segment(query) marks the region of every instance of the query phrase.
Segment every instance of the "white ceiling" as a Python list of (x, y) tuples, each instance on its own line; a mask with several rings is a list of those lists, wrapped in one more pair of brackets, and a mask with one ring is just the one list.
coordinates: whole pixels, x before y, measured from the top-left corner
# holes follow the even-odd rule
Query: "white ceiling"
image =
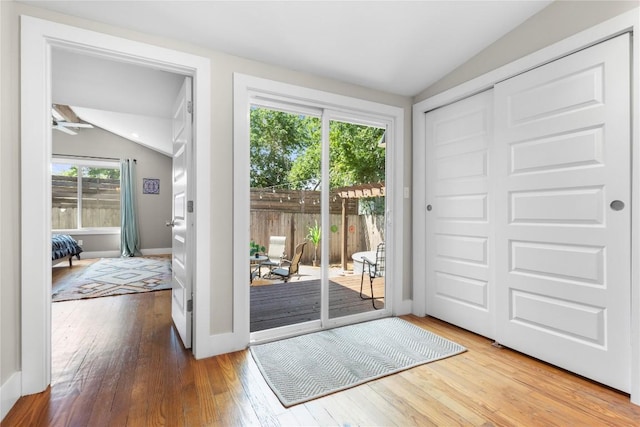
[(52, 98), (54, 103), (106, 110), (122, 113), (168, 118), (172, 117), (171, 107), (181, 87), (184, 77), (171, 73), (137, 65), (97, 57), (66, 50), (55, 48), (52, 55)]
[(211, 49), (288, 68), (405, 96), (416, 95), (549, 4), (550, 0), (507, 1), (232, 1), (41, 1), (17, 0), (35, 6), (154, 35), (180, 40)]
[[(505, 1), (167, 1), (162, 0), (140, 1), (40, 1), (18, 0), (38, 7), (163, 37), (179, 40), (234, 55), (405, 96), (416, 95), (549, 4), (551, 0)], [(170, 124), (171, 106), (183, 80), (183, 76), (54, 48), (52, 57), (53, 103), (72, 106), (80, 118), (113, 133), (171, 156)]]
[[(114, 61), (66, 50), (55, 48), (52, 52), (52, 100), (54, 104), (69, 105), (81, 119), (110, 132), (169, 156), (172, 156), (171, 125), (172, 113), (171, 109), (184, 80), (183, 76), (133, 64)], [(89, 131), (77, 129), (79, 135)]]

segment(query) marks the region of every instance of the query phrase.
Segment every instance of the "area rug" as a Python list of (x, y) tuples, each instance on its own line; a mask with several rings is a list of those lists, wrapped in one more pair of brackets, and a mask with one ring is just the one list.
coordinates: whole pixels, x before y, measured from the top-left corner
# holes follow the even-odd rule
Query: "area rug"
[(301, 403), (423, 364), (455, 355), (467, 350), (462, 346), (398, 318), (386, 318), (314, 333), (264, 344), (256, 345), (249, 349), (266, 381), (285, 407)]
[(53, 286), (52, 295), (53, 302), (145, 292), (167, 289), (171, 289), (171, 262), (170, 258), (152, 257), (131, 257), (127, 258), (103, 258), (90, 265), (78, 276), (65, 278)]

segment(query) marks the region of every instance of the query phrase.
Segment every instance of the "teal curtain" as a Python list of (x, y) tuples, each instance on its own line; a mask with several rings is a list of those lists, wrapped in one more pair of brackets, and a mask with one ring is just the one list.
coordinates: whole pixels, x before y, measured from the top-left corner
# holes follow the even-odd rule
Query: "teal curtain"
[(135, 171), (136, 167), (136, 163), (135, 159), (126, 159), (121, 161), (121, 256), (126, 257), (138, 256), (141, 255), (139, 248), (139, 239), (135, 195), (135, 190), (136, 176)]

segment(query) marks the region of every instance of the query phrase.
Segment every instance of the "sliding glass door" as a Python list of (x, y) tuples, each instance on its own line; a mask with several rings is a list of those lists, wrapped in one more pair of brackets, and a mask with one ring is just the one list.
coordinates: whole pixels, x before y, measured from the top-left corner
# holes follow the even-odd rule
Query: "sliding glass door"
[(385, 315), (384, 243), (385, 229), (385, 182), (386, 174), (385, 123), (323, 109), (277, 102), (254, 102), (250, 109), (250, 216), (249, 258), (247, 279), (250, 287), (250, 331), (254, 340), (292, 334)]

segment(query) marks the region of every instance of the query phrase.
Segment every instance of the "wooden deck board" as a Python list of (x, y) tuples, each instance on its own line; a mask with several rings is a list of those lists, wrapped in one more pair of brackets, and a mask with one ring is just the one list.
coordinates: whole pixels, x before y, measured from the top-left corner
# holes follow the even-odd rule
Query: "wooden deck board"
[[(250, 293), (250, 331), (253, 332), (320, 319), (320, 279), (314, 280), (304, 280), (261, 286), (252, 286)], [(332, 278), (329, 284), (329, 318), (335, 318), (374, 310), (371, 300), (362, 300), (359, 295), (359, 278), (357, 282), (357, 288), (354, 289), (355, 283), (351, 278)], [(376, 308), (384, 308), (384, 288), (381, 279), (377, 279), (376, 286), (373, 291), (376, 296)], [(370, 291), (362, 294), (366, 296), (370, 295)], [(342, 284), (337, 281), (342, 280)]]

